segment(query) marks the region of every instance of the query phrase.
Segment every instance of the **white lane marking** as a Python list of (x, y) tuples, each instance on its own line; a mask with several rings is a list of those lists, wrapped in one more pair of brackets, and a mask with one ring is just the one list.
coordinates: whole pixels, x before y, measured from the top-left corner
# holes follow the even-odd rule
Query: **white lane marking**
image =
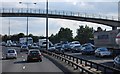
[(23, 66), (23, 70), (24, 69), (27, 67)]
[(23, 55), (22, 58), (24, 57)]

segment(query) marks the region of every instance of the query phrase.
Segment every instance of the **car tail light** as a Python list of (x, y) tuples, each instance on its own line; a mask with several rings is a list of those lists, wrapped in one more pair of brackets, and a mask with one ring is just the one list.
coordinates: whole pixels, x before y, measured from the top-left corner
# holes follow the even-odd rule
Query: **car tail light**
[(38, 55), (41, 56), (41, 54)]

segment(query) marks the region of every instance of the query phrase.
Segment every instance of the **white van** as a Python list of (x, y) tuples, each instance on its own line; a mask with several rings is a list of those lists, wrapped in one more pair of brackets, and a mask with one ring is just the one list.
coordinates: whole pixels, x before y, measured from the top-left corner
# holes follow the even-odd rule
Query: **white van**
[[(40, 48), (41, 48), (45, 49), (46, 47), (46, 43), (47, 45), (46, 39), (39, 39), (39, 44)], [(52, 41), (51, 43), (48, 39), (48, 50), (52, 45), (53, 47)]]

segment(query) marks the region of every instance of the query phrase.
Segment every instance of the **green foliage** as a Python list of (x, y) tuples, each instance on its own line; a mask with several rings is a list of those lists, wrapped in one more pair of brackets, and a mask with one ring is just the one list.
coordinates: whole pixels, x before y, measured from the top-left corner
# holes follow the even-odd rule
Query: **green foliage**
[[(79, 26), (79, 28), (77, 30), (77, 34), (73, 40), (73, 35), (72, 30), (68, 29), (70, 28), (65, 28), (61, 27), (58, 33), (54, 35), (53, 33), (49, 38), (49, 39), (53, 44), (56, 43), (60, 42), (61, 41), (71, 41), (75, 40), (80, 41), (81, 44), (88, 42), (92, 37), (93, 39), (93, 30), (94, 32), (93, 28), (91, 28), (86, 25), (85, 27), (83, 26)], [(18, 33), (20, 34), (15, 34), (11, 36), (8, 37), (7, 35), (2, 36), (2, 40), (5, 41), (7, 41), (7, 39), (11, 39), (13, 41), (19, 41), (19, 38), (26, 37), (23, 33)], [(38, 42), (39, 39), (42, 39), (47, 37), (41, 36), (33, 36), (32, 34), (28, 34), (30, 35), (28, 36), (33, 38), (33, 42)], [(101, 28), (99, 28), (97, 29), (101, 31)]]
[(58, 33), (55, 35), (52, 34), (49, 39), (50, 39), (50, 41), (54, 42), (52, 43), (57, 43), (61, 41), (72, 41), (73, 39), (72, 35), (73, 36), (72, 30), (68, 29), (70, 28), (65, 28), (61, 27)]
[(79, 29), (77, 29), (77, 34), (75, 38), (75, 40), (81, 41), (79, 42), (83, 44), (89, 41), (91, 37), (92, 39), (93, 37), (93, 30), (94, 32), (93, 28), (89, 28), (86, 24), (85, 28), (84, 26), (79, 26)]

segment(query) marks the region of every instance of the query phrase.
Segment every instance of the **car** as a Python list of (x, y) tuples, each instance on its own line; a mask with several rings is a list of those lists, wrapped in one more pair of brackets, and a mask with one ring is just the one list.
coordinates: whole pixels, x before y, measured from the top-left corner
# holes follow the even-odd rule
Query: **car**
[(48, 48), (48, 51), (55, 52), (55, 47), (56, 46), (52, 45)]
[(35, 49), (30, 49), (27, 54), (27, 60), (28, 62), (33, 61), (41, 61), (42, 63), (42, 55), (40, 51), (41, 50)]
[(78, 52), (76, 53), (80, 52), (81, 48), (81, 46), (80, 45), (76, 45), (76, 46), (71, 47), (71, 52)]
[(1, 42), (0, 44), (1, 46), (5, 46), (7, 44), (5, 42)]
[(97, 48), (95, 51), (95, 56), (103, 57), (106, 56), (111, 56), (111, 53), (107, 48), (103, 47), (99, 47), (101, 48)]
[(10, 58), (14, 58), (17, 59), (17, 53), (15, 49), (8, 49), (6, 55), (6, 59)]
[(12, 43), (11, 46), (14, 47), (17, 45), (16, 43)]
[(79, 42), (80, 41), (74, 41), (69, 43), (70, 48), (74, 46), (81, 45)]
[(29, 47), (33, 49), (38, 49), (40, 47), (38, 45), (34, 43), (34, 44)]
[(80, 52), (83, 54), (94, 54), (94, 52), (95, 50), (90, 46), (85, 45), (87, 46), (82, 46)]
[(119, 68), (120, 68), (120, 55), (119, 55), (115, 57), (114, 60), (114, 67)]
[(69, 44), (62, 44), (62, 50), (63, 48), (65, 52), (68, 51), (70, 51), (71, 46), (70, 48)]
[(60, 52), (62, 48), (62, 44), (61, 43), (57, 43), (53, 46), (55, 46), (55, 51), (56, 53)]
[(96, 48), (94, 47), (96, 46), (91, 43), (86, 43), (82, 45), (88, 45), (94, 48)]
[(11, 47), (11, 44), (10, 43), (6, 43), (5, 47), (6, 46), (7, 47)]
[(26, 45), (22, 45), (20, 50), (21, 51), (19, 52), (28, 51), (28, 46)]

